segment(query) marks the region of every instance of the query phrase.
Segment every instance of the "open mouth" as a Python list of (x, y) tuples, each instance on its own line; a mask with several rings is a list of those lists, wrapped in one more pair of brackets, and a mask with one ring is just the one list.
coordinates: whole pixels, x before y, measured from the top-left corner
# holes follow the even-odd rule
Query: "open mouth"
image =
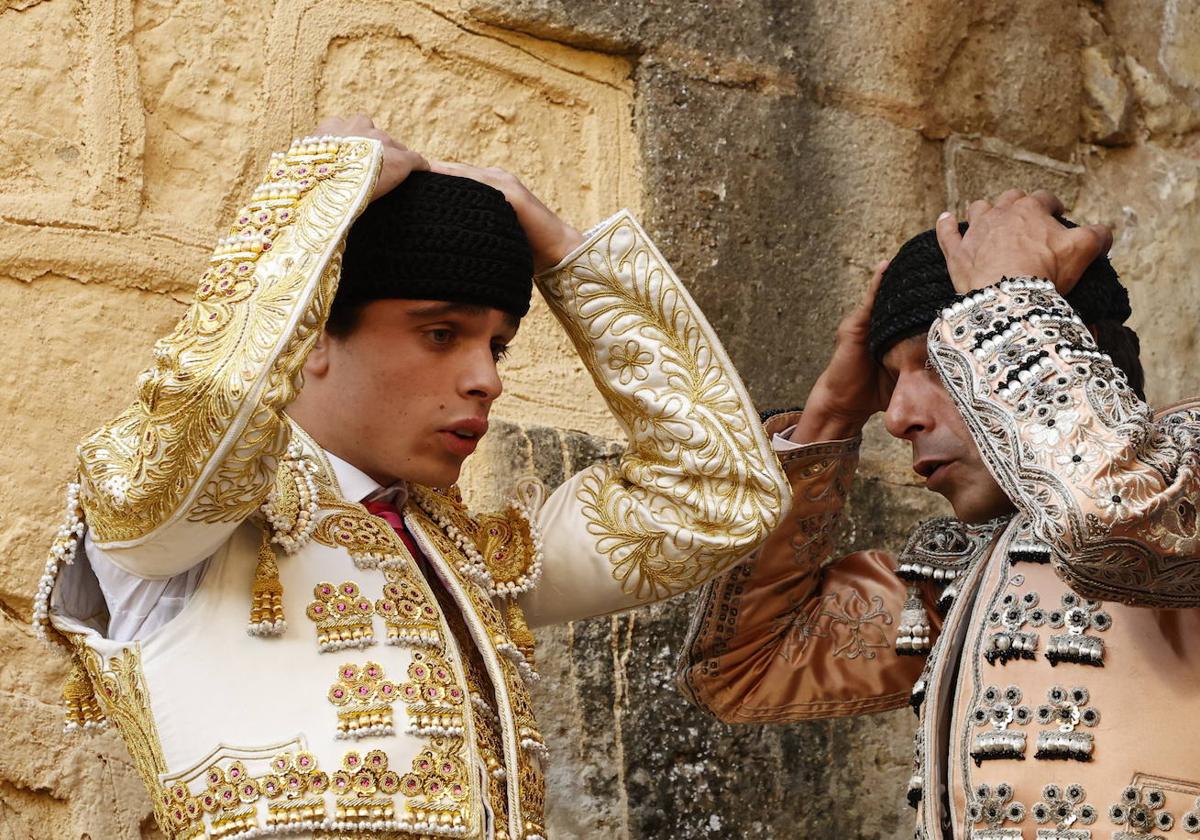
[(929, 484), (942, 474), (954, 462), (951, 460), (944, 460), (926, 459), (920, 461), (913, 465), (914, 471), (925, 479), (927, 485)]
[(479, 441), (486, 433), (488, 429), (488, 421), (481, 417), (473, 417), (456, 422), (441, 430), (440, 434), (450, 452), (458, 456), (463, 457), (471, 454), (477, 446)]

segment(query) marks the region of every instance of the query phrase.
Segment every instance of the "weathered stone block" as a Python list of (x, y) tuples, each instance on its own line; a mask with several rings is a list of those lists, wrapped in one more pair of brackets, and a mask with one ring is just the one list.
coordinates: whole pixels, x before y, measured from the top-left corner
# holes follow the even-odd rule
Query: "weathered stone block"
[(1052, 158), (988, 137), (983, 138), (955, 136), (948, 139), (944, 146), (948, 206), (962, 218), (969, 203), (977, 199), (994, 199), (1006, 189), (1015, 187), (1029, 192), (1044, 188), (1056, 194), (1069, 209), (1074, 203), (1084, 169), (1080, 165)]
[(1084, 48), (1081, 55), (1084, 90), (1085, 95), (1081, 114), (1083, 140), (1106, 145), (1121, 145), (1131, 141), (1135, 109), (1133, 97), (1126, 79), (1122, 58), (1117, 48), (1109, 43)]

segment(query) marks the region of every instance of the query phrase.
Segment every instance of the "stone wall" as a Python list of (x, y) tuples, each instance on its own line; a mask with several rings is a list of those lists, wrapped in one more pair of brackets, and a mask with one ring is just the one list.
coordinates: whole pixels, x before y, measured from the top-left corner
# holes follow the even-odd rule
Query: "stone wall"
[[(1200, 5), (1194, 0), (991, 0), (721, 0), (254, 0), (232, 5), (179, 0), (0, 0), (0, 307), (8, 327), (0, 344), (0, 720), (0, 838), (132, 839), (158, 836), (129, 758), (113, 733), (85, 741), (61, 737), (56, 696), (64, 665), (33, 642), (25, 622), (77, 438), (128, 400), (151, 341), (177, 318), (215, 234), (270, 151), (329, 112), (367, 111), (409, 144), (435, 155), (509, 167), (566, 216), (585, 226), (623, 204), (637, 210), (711, 319), (761, 406), (797, 404), (820, 369), (837, 319), (858, 295), (870, 266), (947, 207), (1011, 186), (1055, 188), (1078, 217), (1115, 224), (1114, 259), (1130, 285), (1154, 402), (1162, 404), (1200, 391), (1195, 365), (1200, 309)], [(541, 710), (554, 753), (549, 818), (555, 838), (909, 837), (909, 816), (902, 800), (911, 714), (763, 729), (716, 725), (682, 703), (669, 680), (690, 607), (687, 600), (543, 633)], [(510, 468), (534, 469), (550, 480), (611, 451), (619, 433), (542, 308), (524, 326), (498, 414), (503, 419), (468, 484), (475, 500), (495, 499)], [(905, 453), (872, 427), (844, 533), (846, 546), (899, 545), (908, 523), (938, 507), (912, 482)]]

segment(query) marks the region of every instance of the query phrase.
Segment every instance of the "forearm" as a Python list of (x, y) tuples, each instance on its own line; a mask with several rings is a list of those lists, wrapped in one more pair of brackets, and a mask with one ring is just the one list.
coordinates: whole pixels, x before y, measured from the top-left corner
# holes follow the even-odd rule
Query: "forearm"
[[(771, 722), (863, 713), (904, 705), (920, 664), (893, 653), (891, 635), (906, 598), (906, 586), (896, 575), (892, 558), (880, 552), (861, 552), (844, 556), (834, 555), (834, 536), (857, 461), (857, 440), (809, 445), (781, 456), (794, 493), (787, 516), (757, 553), (702, 589), (676, 678), (682, 692), (697, 705), (728, 722)], [(781, 432), (802, 418), (784, 415), (769, 420), (768, 432)]]
[(628, 449), (616, 464), (598, 465), (571, 478), (553, 494), (538, 514), (546, 558), (543, 584), (527, 598), (531, 622), (559, 621), (659, 600), (701, 584), (753, 550), (776, 525), (788, 501), (788, 486), (743, 385), (713, 330), (652, 242), (627, 213), (621, 213), (592, 230), (584, 243), (557, 268), (537, 279), (543, 294), (629, 440)]
[(819, 383), (806, 401), (804, 411), (786, 437), (793, 443), (804, 445), (830, 441), (841, 441), (859, 438), (870, 416), (856, 416), (840, 413), (829, 406), (829, 401)]

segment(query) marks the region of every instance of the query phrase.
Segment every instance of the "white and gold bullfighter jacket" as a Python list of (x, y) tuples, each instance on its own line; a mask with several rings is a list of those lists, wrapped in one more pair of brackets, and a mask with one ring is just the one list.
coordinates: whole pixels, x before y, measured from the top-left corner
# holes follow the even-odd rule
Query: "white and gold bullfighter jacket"
[[(402, 520), (453, 606), (444, 609), (399, 533), (344, 492), (326, 454), (283, 412), (301, 385), (301, 367), (323, 324), (336, 289), (345, 234), (371, 195), (382, 153), (373, 139), (323, 137), (300, 141), (270, 159), (267, 174), (216, 249), (182, 320), (156, 345), (132, 406), (83, 441), (63, 525), (55, 539), (33, 610), (36, 629), (69, 650), (77, 666), (65, 689), (70, 729), (116, 724), (153, 798), (157, 821), (167, 838), (495, 838), (533, 840), (544, 837), (542, 741), (530, 702), (529, 681), (534, 678), (531, 626), (609, 613), (671, 596), (722, 572), (757, 546), (785, 510), (790, 492), (741, 382), (709, 324), (637, 222), (624, 211), (590, 231), (582, 245), (537, 282), (630, 440), (621, 459), (583, 470), (547, 496), (538, 482), (524, 482), (511, 506), (493, 515), (472, 515), (455, 489), (409, 487)], [(176, 576), (206, 561), (198, 586), (178, 615), (132, 642), (106, 638), (107, 617), (81, 543), (85, 539), (121, 570), (148, 580)]]
[[(691, 700), (728, 722), (763, 723), (847, 716), (912, 705), (918, 712), (914, 765), (906, 774), (918, 840), (1130, 840), (1197, 836), (1200, 824), (1200, 410), (1195, 402), (1154, 413), (1138, 398), (1065, 301), (1045, 281), (1013, 279), (977, 293), (944, 312), (929, 333), (929, 356), (991, 471), (1018, 509), (1014, 516), (976, 527), (941, 517), (916, 527), (899, 556), (877, 550), (835, 553), (838, 522), (857, 463), (857, 439), (802, 445), (781, 456), (794, 491), (791, 511), (753, 559), (704, 587), (681, 668), (680, 685)], [(794, 414), (769, 419), (768, 431), (781, 432), (797, 421)]]

